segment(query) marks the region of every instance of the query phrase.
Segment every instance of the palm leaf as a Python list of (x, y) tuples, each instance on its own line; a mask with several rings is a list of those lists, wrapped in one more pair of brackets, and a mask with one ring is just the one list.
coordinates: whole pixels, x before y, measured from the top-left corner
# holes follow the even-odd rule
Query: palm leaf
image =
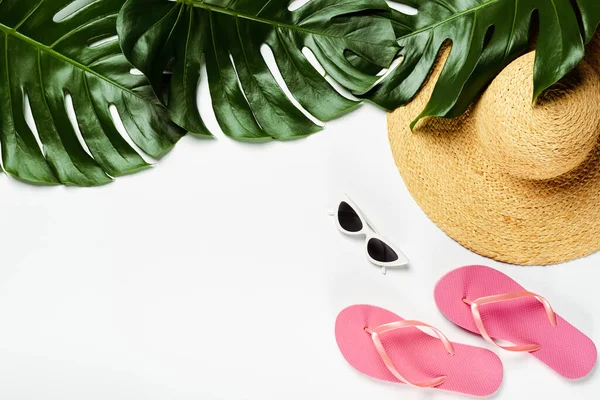
[[(166, 110), (156, 98), (146, 78), (130, 74), (131, 66), (122, 54), (117, 40), (111, 40), (116, 34), (116, 17), (125, 0), (0, 0), (0, 140), (3, 170), (24, 181), (41, 183), (89, 186), (110, 182), (114, 177), (142, 169), (149, 166), (117, 128), (110, 111), (111, 104), (115, 106), (133, 143), (146, 153), (154, 157), (160, 157), (180, 139), (184, 131), (169, 120)], [(71, 97), (80, 136), (69, 118), (66, 103), (67, 94)], [(37, 132), (37, 137), (26, 122), (26, 99), (28, 99)], [(75, 12), (60, 19), (56, 17), (68, 7)]]
[(285, 84), (299, 105), (321, 121), (327, 121), (355, 107), (357, 103), (341, 96), (311, 64), (302, 51), (305, 46), (310, 48), (330, 76), (350, 91), (363, 92), (373, 85), (377, 77), (362, 72), (350, 61), (357, 56), (382, 69), (390, 65), (398, 50), (390, 21), (368, 13), (374, 11), (389, 11), (384, 0), (313, 0), (296, 11), (288, 11), (289, 0), (180, 0), (173, 2), (166, 0), (128, 0), (120, 13), (118, 27), (122, 48), (128, 59), (149, 78), (156, 92), (160, 93), (163, 71), (172, 64), (173, 74), (166, 103), (174, 121), (188, 130), (203, 135), (211, 135), (198, 111), (196, 94), (200, 77), (202, 57), (206, 62), (207, 77), (214, 111), (222, 130), (228, 135), (238, 139), (254, 139), (265, 138), (288, 139), (314, 133), (320, 129), (285, 93), (261, 54), (261, 46), (266, 43), (270, 48)]
[(410, 102), (426, 80), (440, 50), (444, 43), (451, 42), (452, 50), (428, 104), (414, 123), (425, 116), (454, 117), (462, 114), (489, 83), (503, 68), (526, 51), (533, 35), (532, 26), (540, 25), (536, 45), (537, 52), (534, 75), (534, 101), (539, 94), (562, 78), (580, 62), (584, 55), (584, 43), (591, 40), (600, 22), (600, 7), (597, 0), (400, 0), (419, 11), (416, 15), (407, 15), (396, 11), (392, 11), (392, 20), (402, 48), (403, 61), (387, 78), (364, 96), (390, 110)]

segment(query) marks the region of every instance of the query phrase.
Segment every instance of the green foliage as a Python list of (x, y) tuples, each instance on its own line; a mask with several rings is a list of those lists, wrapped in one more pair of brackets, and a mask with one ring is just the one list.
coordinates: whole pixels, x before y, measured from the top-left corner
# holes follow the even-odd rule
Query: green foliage
[[(3, 168), (8, 173), (27, 182), (89, 186), (110, 182), (115, 177), (144, 168), (148, 165), (116, 129), (108, 107), (115, 106), (131, 139), (141, 150), (154, 157), (159, 157), (171, 149), (185, 132), (171, 122), (165, 109), (155, 97), (146, 79), (130, 73), (131, 66), (122, 54), (117, 40), (98, 42), (116, 35), (116, 18), (124, 0), (99, 0), (91, 2), (74, 14), (55, 23), (56, 14), (70, 4), (73, 0), (0, 0), (0, 140)], [(68, 116), (66, 102), (66, 95), (71, 95), (83, 146)], [(28, 98), (38, 134), (37, 138), (26, 123), (25, 110), (26, 98)]]
[(592, 38), (600, 22), (600, 6), (596, 0), (400, 0), (418, 10), (417, 15), (407, 15), (396, 11), (392, 12), (392, 20), (402, 48), (403, 62), (387, 78), (364, 96), (390, 110), (410, 102), (422, 86), (433, 66), (440, 49), (444, 43), (451, 42), (452, 50), (430, 101), (417, 120), (426, 116), (453, 117), (462, 114), (497, 74), (511, 62), (526, 51), (532, 37), (532, 26), (540, 26), (536, 44), (537, 53), (534, 75), (534, 101), (539, 94), (562, 78), (582, 60), (584, 53), (584, 44)]
[(118, 28), (124, 53), (131, 62), (148, 77), (157, 94), (162, 92), (163, 71), (171, 66), (173, 74), (165, 102), (174, 121), (189, 131), (203, 135), (211, 135), (198, 111), (196, 96), (200, 74), (201, 59), (205, 60), (212, 103), (219, 124), (226, 134), (238, 139), (291, 139), (316, 132), (322, 128), (304, 115), (285, 94), (261, 54), (261, 46), (266, 43), (270, 48), (285, 84), (297, 102), (312, 115), (323, 121), (328, 121), (356, 107), (357, 103), (340, 96), (311, 64), (301, 51), (305, 47), (310, 48), (329, 76), (351, 91), (366, 92), (378, 78), (360, 71), (351, 61), (363, 60), (381, 69), (389, 66), (399, 50), (389, 20), (378, 16), (377, 12), (389, 12), (384, 0), (313, 0), (296, 11), (288, 11), (289, 0), (180, 0), (176, 2), (165, 0), (128, 0), (119, 15)]
[[(325, 77), (331, 78), (346, 89), (391, 110), (410, 101), (422, 87), (443, 45), (450, 42), (452, 49), (432, 97), (421, 116), (453, 117), (461, 114), (503, 68), (530, 48), (536, 32), (535, 98), (570, 71), (583, 57), (586, 43), (593, 37), (600, 22), (600, 8), (595, 0), (401, 0), (419, 11), (415, 16), (389, 10), (384, 0), (314, 0), (294, 11), (287, 9), (291, 0), (0, 0), (0, 140), (2, 167), (8, 173), (26, 182), (91, 186), (110, 182), (112, 178), (148, 167), (137, 148), (156, 159), (168, 152), (187, 131), (200, 135), (212, 136), (198, 111), (197, 94), (204, 62), (213, 109), (223, 132), (236, 139), (294, 139), (322, 129), (309, 114), (324, 122), (350, 111), (360, 104), (339, 94)], [(376, 74), (390, 66), (400, 49), (404, 60), (383, 81)], [(302, 51), (308, 47), (326, 72), (324, 77)], [(111, 109), (114, 105), (129, 137), (120, 134)], [(263, 54), (265, 45), (272, 54), (277, 68), (268, 65)], [(26, 124), (27, 104), (31, 108), (35, 129)], [(68, 111), (69, 97), (75, 112), (75, 127)], [(130, 73), (135, 65), (145, 76)]]

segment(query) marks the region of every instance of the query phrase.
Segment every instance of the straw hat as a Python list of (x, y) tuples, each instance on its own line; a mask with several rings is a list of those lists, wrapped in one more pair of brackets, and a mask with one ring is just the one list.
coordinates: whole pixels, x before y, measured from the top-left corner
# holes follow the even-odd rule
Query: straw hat
[(548, 90), (532, 106), (534, 53), (529, 53), (516, 60), (497, 77), (478, 101), (465, 115), (455, 119), (430, 118), (420, 121), (412, 133), (409, 125), (425, 107), (449, 50), (444, 51), (427, 84), (410, 104), (388, 115), (389, 140), (397, 166), (411, 194), (424, 211), (444, 232), (467, 248), (480, 254), (504, 262), (526, 265), (542, 265), (558, 263), (585, 256), (600, 250), (600, 40), (596, 40), (587, 50), (586, 59), (570, 75)]

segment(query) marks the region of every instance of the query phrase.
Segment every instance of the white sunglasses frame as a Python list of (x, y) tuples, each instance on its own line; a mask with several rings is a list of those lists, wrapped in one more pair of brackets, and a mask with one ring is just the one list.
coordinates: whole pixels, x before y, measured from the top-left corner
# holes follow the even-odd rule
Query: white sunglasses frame
[[(368, 219), (359, 207), (352, 201), (348, 195), (343, 195), (341, 199), (336, 202), (336, 208), (332, 214), (334, 217), (336, 225), (341, 232), (349, 236), (359, 236), (363, 235), (366, 237), (365, 242), (365, 251), (367, 259), (373, 264), (382, 268), (382, 273), (386, 275), (387, 268), (402, 267), (408, 265), (409, 261), (407, 257), (387, 240), (379, 234), (375, 226)], [(347, 203), (354, 211), (362, 223), (362, 230), (355, 232), (348, 231), (341, 226), (339, 219), (339, 211), (341, 203)], [(398, 258), (396, 261), (388, 262), (381, 262), (374, 259), (369, 253), (368, 248), (368, 244), (373, 238), (382, 242), (395, 252)]]

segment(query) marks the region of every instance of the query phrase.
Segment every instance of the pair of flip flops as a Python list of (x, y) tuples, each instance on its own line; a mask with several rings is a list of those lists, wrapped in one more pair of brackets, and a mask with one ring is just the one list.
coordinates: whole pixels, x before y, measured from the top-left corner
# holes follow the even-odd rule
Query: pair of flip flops
[[(338, 345), (345, 359), (360, 372), (377, 379), (424, 388), (434, 388), (478, 396), (489, 396), (497, 391), (503, 379), (503, 367), (498, 355), (486, 349), (450, 342), (442, 332), (431, 326), (418, 321), (405, 320), (391, 312), (374, 306), (356, 305), (343, 310), (337, 318), (335, 332)], [(525, 289), (505, 274), (486, 266), (466, 266), (450, 272), (437, 283), (435, 290), (435, 300), (441, 312), (454, 323), (464, 329), (481, 336), (490, 343), (504, 350), (516, 352), (528, 352), (564, 377), (570, 379), (582, 378), (592, 370), (596, 362), (597, 352), (593, 341), (555, 313), (546, 299)], [(499, 345), (496, 340), (511, 342), (512, 346)], [(430, 330), (434, 336), (426, 333), (419, 328)]]

